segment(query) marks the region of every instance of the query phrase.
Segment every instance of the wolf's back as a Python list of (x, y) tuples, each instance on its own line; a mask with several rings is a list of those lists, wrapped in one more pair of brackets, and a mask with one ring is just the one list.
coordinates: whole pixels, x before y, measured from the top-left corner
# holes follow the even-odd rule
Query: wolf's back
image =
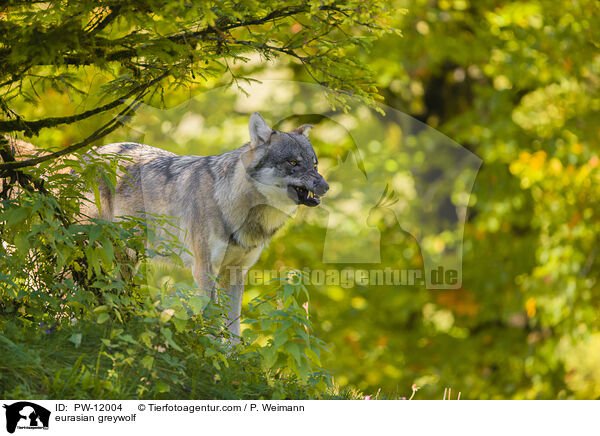
[[(99, 154), (112, 154), (127, 157), (127, 161), (128, 161), (134, 164), (143, 164), (151, 161), (157, 158), (172, 156), (176, 156), (176, 154), (151, 146), (143, 144), (128, 142), (121, 143), (115, 143), (109, 144), (96, 148), (95, 152)], [(126, 167), (128, 162), (123, 162)]]
[[(117, 172), (117, 183), (113, 190), (108, 188), (102, 179), (98, 179), (102, 208), (102, 217), (111, 220), (118, 216), (125, 215), (137, 215), (141, 212), (174, 216), (180, 216), (183, 203), (189, 202), (196, 192), (191, 186), (197, 186), (195, 179), (199, 165), (205, 158), (200, 156), (182, 156), (154, 147), (143, 144), (125, 142), (110, 144), (98, 148), (94, 151), (100, 155), (110, 155), (118, 158), (121, 167)], [(94, 211), (90, 210), (91, 216), (95, 216)]]

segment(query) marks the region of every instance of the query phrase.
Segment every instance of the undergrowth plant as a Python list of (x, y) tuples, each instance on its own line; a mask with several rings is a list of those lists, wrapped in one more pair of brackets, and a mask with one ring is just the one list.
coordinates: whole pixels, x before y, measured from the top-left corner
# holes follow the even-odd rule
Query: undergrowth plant
[(308, 293), (296, 274), (265, 288), (264, 295), (252, 301), (245, 315), (247, 326), (239, 343), (234, 345), (224, 320), (226, 295), (210, 302), (192, 286), (181, 283), (154, 284), (145, 265), (156, 257), (168, 257), (177, 262), (183, 249), (176, 238), (177, 222), (164, 216), (129, 217), (113, 222), (82, 216), (80, 206), (87, 200), (82, 193), (93, 190), (98, 176), (113, 188), (118, 161), (89, 154), (56, 161), (22, 172), (19, 183), (5, 184), (0, 201), (0, 395), (6, 398), (276, 398), (332, 398), (330, 377), (320, 366), (320, 354), (324, 347), (311, 333), (307, 310)]

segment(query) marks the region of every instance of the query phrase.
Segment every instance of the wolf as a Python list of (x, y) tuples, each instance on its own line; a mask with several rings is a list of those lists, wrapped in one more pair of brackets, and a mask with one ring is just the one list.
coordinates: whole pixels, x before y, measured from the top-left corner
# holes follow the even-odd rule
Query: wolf
[(214, 300), (217, 296), (214, 277), (218, 277), (228, 295), (227, 326), (235, 338), (239, 338), (244, 278), (272, 237), (299, 205), (317, 207), (329, 189), (329, 185), (318, 171), (318, 159), (308, 136), (311, 125), (302, 125), (290, 132), (277, 131), (270, 128), (258, 112), (251, 114), (249, 125), (249, 142), (238, 148), (220, 155), (206, 156), (182, 156), (151, 146), (135, 143), (114, 143), (97, 148), (95, 153), (115, 155), (126, 158), (120, 162), (123, 167), (113, 191), (99, 179), (100, 209), (87, 215), (114, 221), (125, 215), (142, 216), (155, 214), (178, 218), (175, 223), (181, 230), (180, 236), (184, 247), (192, 256), (185, 254), (181, 257), (185, 265), (190, 266), (200, 293)]

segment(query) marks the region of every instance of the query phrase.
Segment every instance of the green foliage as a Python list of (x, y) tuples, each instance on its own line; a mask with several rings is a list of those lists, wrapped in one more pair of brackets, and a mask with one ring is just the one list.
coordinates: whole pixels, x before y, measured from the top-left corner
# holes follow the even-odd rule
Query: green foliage
[[(21, 131), (31, 137), (44, 128), (73, 123), (121, 107), (128, 98), (164, 103), (166, 90), (186, 87), (193, 90), (212, 79), (233, 85), (249, 79), (240, 64), (249, 63), (256, 55), (270, 61), (281, 56), (293, 58), (316, 81), (334, 90), (333, 99), (343, 106), (347, 92), (371, 101), (378, 97), (365, 63), (345, 54), (352, 48), (367, 48), (375, 35), (394, 30), (380, 24), (390, 13), (383, 2), (373, 0), (366, 2), (353, 0), (317, 2), (244, 1), (186, 2), (159, 0), (131, 1), (83, 1), (42, 4), (14, 1), (2, 2), (0, 25), (0, 108), (7, 121), (0, 121), (0, 132)], [(65, 94), (71, 102), (85, 103), (87, 110), (68, 116), (58, 114), (34, 121), (23, 116), (27, 105), (40, 103), (41, 95), (52, 91)], [(97, 75), (90, 90), (89, 75)]]
[[(413, 381), (424, 388), (418, 392), (418, 398), (440, 398), (445, 386), (462, 391), (462, 398), (597, 398), (600, 394), (598, 331), (600, 261), (598, 255), (600, 181), (598, 123), (600, 100), (598, 96), (600, 25), (597, 3), (590, 1), (477, 1), (452, 0), (434, 1), (394, 1), (395, 6), (408, 8), (408, 14), (397, 16), (392, 25), (401, 29), (404, 37), (385, 36), (376, 42), (368, 57), (387, 105), (401, 109), (443, 132), (484, 159), (471, 198), (463, 255), (463, 287), (456, 291), (435, 291), (402, 289), (351, 289), (338, 296), (328, 288), (312, 294), (317, 335), (331, 345), (333, 357), (323, 362), (340, 380), (369, 392), (406, 392)], [(390, 240), (400, 233), (387, 223), (382, 238)], [(405, 244), (399, 243), (392, 259), (402, 261)], [(380, 141), (383, 149), (393, 146), (392, 126), (387, 140)], [(365, 299), (365, 304), (354, 306), (355, 297)], [(285, 235), (286, 244), (297, 232)], [(434, 163), (424, 162), (425, 172)]]
[[(4, 395), (112, 397), (182, 395), (213, 397), (288, 397), (317, 396), (325, 392), (327, 376), (314, 370), (319, 363), (319, 343), (309, 335), (303, 310), (289, 293), (291, 284), (281, 286), (282, 307), (275, 308), (268, 300), (259, 305), (262, 317), (273, 316), (273, 325), (253, 326), (253, 341), (241, 350), (229, 350), (220, 342), (225, 330), (218, 322), (221, 306), (205, 306), (184, 286), (152, 287), (144, 268), (135, 270), (131, 260), (144, 263), (149, 257), (167, 256), (176, 261), (181, 248), (162, 240), (148, 248), (157, 227), (177, 225), (162, 216), (146, 222), (129, 216), (118, 223), (81, 219), (79, 206), (87, 200), (80, 194), (91, 188), (100, 207), (95, 179), (99, 174), (110, 188), (115, 184), (116, 161), (53, 160), (90, 145), (128, 121), (142, 101), (163, 106), (174, 95), (222, 83), (232, 86), (248, 80), (253, 68), (241, 67), (257, 58), (271, 60), (288, 56), (318, 82), (332, 87), (332, 102), (343, 106), (349, 92), (372, 102), (377, 96), (365, 64), (344, 54), (350, 47), (366, 48), (374, 35), (393, 31), (377, 22), (390, 14), (379, 1), (268, 2), (86, 1), (43, 4), (12, 0), (0, 5), (0, 88), (0, 134), (19, 132), (26, 137), (41, 135), (38, 142), (58, 151), (48, 156), (29, 156), (35, 161), (13, 162), (13, 151), (0, 139), (2, 189), (0, 216), (2, 239), (0, 264), (2, 343), (7, 356), (0, 386)], [(285, 327), (269, 347), (255, 342), (272, 340), (274, 325)], [(30, 378), (13, 377), (19, 364), (28, 361), (23, 370)], [(41, 360), (48, 363), (45, 370), (38, 369)], [(79, 177), (67, 174), (71, 168)]]
[[(243, 331), (243, 339), (254, 345), (248, 348), (248, 352), (258, 352), (262, 359), (263, 369), (290, 372), (306, 382), (311, 374), (311, 368), (321, 366), (320, 355), (322, 350), (326, 350), (322, 341), (310, 334), (312, 328), (309, 318), (309, 294), (307, 288), (302, 284), (301, 275), (295, 272), (290, 273), (290, 277), (277, 285), (275, 295), (255, 298), (250, 301), (248, 311), (257, 313), (255, 318), (248, 314), (244, 320), (245, 324), (252, 327)], [(326, 388), (325, 380), (313, 377), (313, 381), (318, 382), (318, 387), (323, 390)], [(261, 336), (269, 337), (267, 345), (261, 347), (257, 340)], [(306, 299), (305, 303), (301, 305), (297, 300), (301, 298)]]
[[(174, 225), (165, 216), (143, 220), (131, 217), (115, 223), (98, 220), (80, 221), (77, 207), (84, 202), (85, 182), (94, 171), (116, 170), (115, 161), (88, 157), (83, 166), (80, 159), (61, 162), (48, 169), (49, 176), (44, 185), (55, 195), (14, 188), (13, 195), (2, 201), (0, 212), (3, 240), (0, 262), (0, 353), (3, 357), (0, 390), (1, 396), (27, 398), (241, 398), (301, 398), (327, 396), (331, 386), (328, 375), (319, 368), (319, 342), (310, 336), (307, 314), (295, 299), (307, 290), (296, 281), (280, 284), (256, 302), (261, 318), (243, 344), (234, 347), (224, 321), (224, 298), (212, 303), (184, 284), (168, 283), (156, 288), (143, 265), (153, 257), (180, 254), (181, 248), (177, 239), (156, 240), (154, 228), (166, 229)], [(143, 264), (137, 271), (132, 263), (131, 249)], [(68, 163), (76, 175), (58, 173)], [(278, 324), (280, 331), (272, 330)]]

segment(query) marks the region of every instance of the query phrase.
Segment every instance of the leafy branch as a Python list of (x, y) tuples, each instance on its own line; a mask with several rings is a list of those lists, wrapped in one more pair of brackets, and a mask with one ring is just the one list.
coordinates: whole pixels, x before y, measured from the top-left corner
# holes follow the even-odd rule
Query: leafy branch
[[(358, 26), (371, 31), (392, 31), (375, 23), (378, 12), (384, 14), (384, 8), (375, 2), (366, 6), (347, 1), (334, 1), (328, 4), (305, 2), (281, 7), (278, 3), (260, 5), (224, 4), (215, 7), (197, 6), (197, 12), (205, 11), (213, 16), (191, 15), (174, 26), (169, 23), (166, 27), (180, 27), (173, 33), (145, 29), (137, 23), (155, 23), (156, 14), (151, 14), (151, 5), (159, 6), (169, 4), (157, 0), (144, 9), (134, 2), (128, 7), (127, 2), (102, 4), (93, 8), (86, 4), (71, 6), (56, 5), (42, 10), (34, 3), (11, 2), (12, 8), (6, 9), (7, 20), (0, 22), (0, 36), (5, 37), (0, 51), (0, 63), (4, 64), (0, 73), (3, 110), (10, 120), (0, 121), (0, 132), (23, 132), (28, 136), (37, 135), (41, 129), (74, 123), (118, 107), (127, 99), (155, 83), (156, 79), (138, 85), (142, 77), (151, 75), (158, 69), (168, 69), (178, 85), (187, 81), (202, 62), (200, 75), (205, 78), (205, 73), (214, 74), (214, 67), (219, 68), (219, 59), (225, 61), (225, 71), (235, 75), (227, 62), (228, 58), (241, 59), (239, 46), (264, 54), (267, 59), (272, 55), (286, 55), (299, 61), (309, 76), (318, 83), (344, 92), (374, 98), (374, 89), (369, 83), (367, 70), (351, 56), (344, 56), (342, 46), (362, 46), (362, 40), (346, 33), (342, 27)], [(29, 121), (19, 115), (5, 104), (10, 98), (27, 95), (22, 86), (28, 76), (35, 77), (38, 82), (53, 77), (53, 73), (31, 71), (50, 66), (59, 69), (92, 67), (112, 73), (131, 71), (133, 88), (124, 95), (108, 103), (71, 116), (53, 117)], [(281, 27), (290, 16), (305, 30), (288, 38), (289, 29)], [(344, 37), (337, 41), (327, 37), (336, 31)], [(262, 25), (256, 34), (250, 29)], [(33, 94), (40, 98), (31, 82)], [(311, 19), (301, 24), (303, 16)], [(244, 33), (253, 38), (243, 38)], [(63, 75), (58, 75), (65, 85)]]
[(36, 135), (41, 128), (55, 127), (62, 124), (69, 124), (80, 121), (95, 115), (115, 108), (123, 104), (125, 100), (138, 93), (142, 92), (166, 77), (168, 73), (163, 73), (158, 77), (138, 86), (137, 86), (122, 96), (104, 105), (70, 116), (45, 118), (40, 120), (32, 121), (26, 121), (19, 117), (15, 120), (7, 121), (0, 121), (0, 132), (19, 131), (24, 131), (31, 135)]
[(0, 164), (0, 177), (6, 177), (6, 172), (12, 170), (31, 166), (72, 153), (98, 140), (112, 132), (124, 123), (125, 120), (132, 116), (141, 104), (143, 99), (149, 91), (145, 88), (141, 93), (116, 116), (81, 142), (71, 145), (59, 151), (23, 161), (17, 161), (7, 162)]

